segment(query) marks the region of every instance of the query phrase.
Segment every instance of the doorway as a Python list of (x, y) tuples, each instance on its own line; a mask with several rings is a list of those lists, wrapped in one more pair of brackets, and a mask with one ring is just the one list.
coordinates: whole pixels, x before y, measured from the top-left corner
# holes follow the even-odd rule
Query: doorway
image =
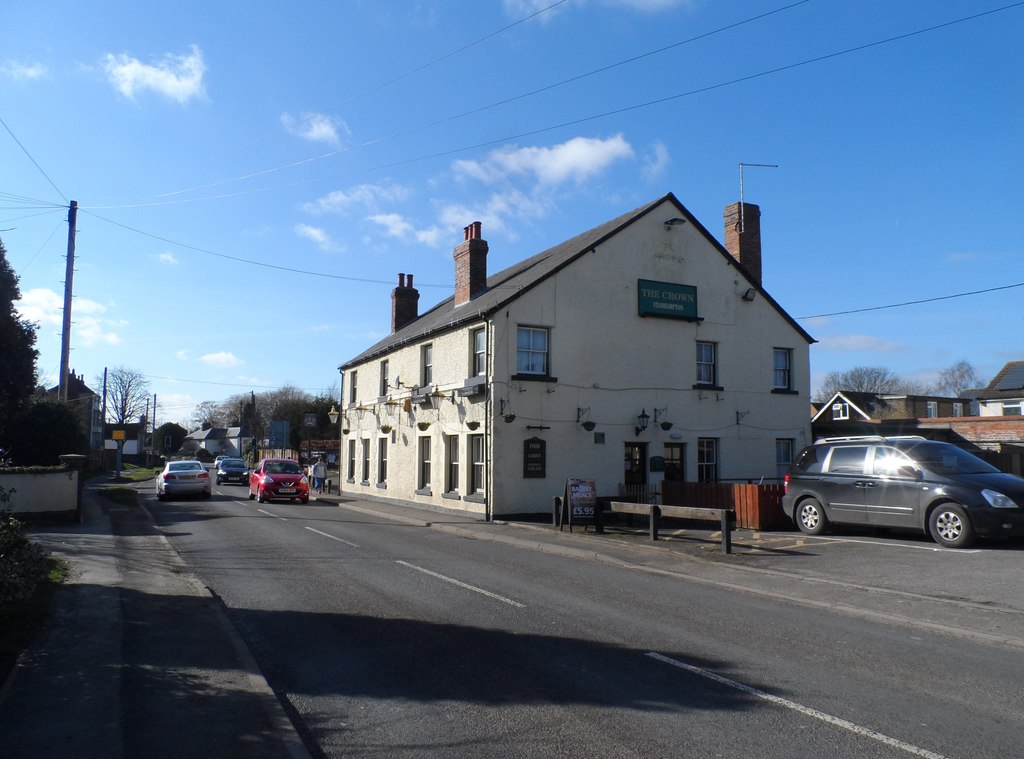
[(624, 485), (647, 485), (647, 470), (646, 461), (647, 443), (634, 443), (626, 442), (625, 446), (624, 467)]

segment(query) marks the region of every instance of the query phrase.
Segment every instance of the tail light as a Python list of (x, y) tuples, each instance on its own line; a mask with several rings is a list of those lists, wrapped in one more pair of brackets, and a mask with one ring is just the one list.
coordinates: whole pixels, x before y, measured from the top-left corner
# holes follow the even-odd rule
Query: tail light
[(784, 494), (788, 494), (788, 485), (789, 487), (790, 478), (789, 474), (784, 475)]

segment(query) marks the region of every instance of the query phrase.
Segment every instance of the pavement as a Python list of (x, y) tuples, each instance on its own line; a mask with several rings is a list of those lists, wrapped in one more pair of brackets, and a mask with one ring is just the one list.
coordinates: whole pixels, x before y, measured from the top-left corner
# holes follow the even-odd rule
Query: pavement
[[(31, 537), (70, 563), (70, 581), (60, 590), (54, 621), (37, 642), (25, 652), (0, 688), (0, 742), (4, 757), (157, 757), (228, 756), (304, 758), (310, 755), (215, 595), (194, 577), (143, 508), (126, 507), (101, 496), (106, 481), (93, 481), (85, 488), (82, 524), (39, 525), (30, 530)], [(650, 542), (646, 529), (611, 529), (599, 536), (592, 528), (567, 530), (540, 523), (484, 522), (464, 514), (414, 508), (391, 502), (315, 493), (313, 498), (343, 508), (470, 539), (502, 542), (525, 549), (614, 564), (630, 571), (647, 572), (814, 609), (947, 636), (1024, 653), (1023, 543), (989, 546), (973, 551), (946, 551), (913, 536), (877, 539), (870, 533), (814, 540), (794, 532), (766, 533), (737, 529), (729, 556), (722, 552), (719, 533), (712, 529), (664, 530), (662, 540)]]

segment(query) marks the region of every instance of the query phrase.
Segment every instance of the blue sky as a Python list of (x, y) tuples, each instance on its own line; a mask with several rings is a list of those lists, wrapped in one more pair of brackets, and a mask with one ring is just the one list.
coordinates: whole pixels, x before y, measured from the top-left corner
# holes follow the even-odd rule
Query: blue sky
[(486, 2), (361, 1), (269, 3), (92, 3), (88, 7), (38, 0), (0, 9), (0, 232), (11, 264), (20, 277), (22, 314), (39, 322), (40, 380), (57, 384), (69, 200), (79, 202), (71, 367), (93, 385), (105, 367), (127, 366), (145, 372), (159, 401), (158, 422), (188, 420), (196, 403), (290, 384), (317, 393), (338, 385), (337, 366), (390, 331), (390, 293), (399, 272), (414, 273), (424, 309), (452, 293), (452, 252), (466, 224), (481, 219), (493, 272), (671, 191), (721, 240), (723, 206), (739, 199), (739, 163), (776, 164), (744, 171), (744, 200), (761, 205), (765, 288), (819, 341), (811, 350), (812, 383), (828, 372), (875, 365), (924, 382), (961, 358), (972, 363), (986, 382), (1006, 361), (1024, 359), (1024, 277), (1019, 186), (1024, 167), (1024, 4), (1001, 0), (736, 0), (514, 0)]

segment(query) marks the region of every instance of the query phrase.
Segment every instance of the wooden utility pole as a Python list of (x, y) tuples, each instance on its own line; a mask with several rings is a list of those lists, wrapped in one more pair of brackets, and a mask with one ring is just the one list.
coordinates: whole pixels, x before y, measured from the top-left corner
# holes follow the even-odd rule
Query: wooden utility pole
[(58, 402), (68, 402), (68, 396), (70, 347), (71, 319), (71, 311), (73, 292), (73, 282), (75, 247), (75, 237), (78, 205), (77, 201), (71, 200), (69, 208), (68, 222), (69, 226), (66, 262), (66, 272), (64, 292), (63, 323), (61, 343), (61, 353)]

